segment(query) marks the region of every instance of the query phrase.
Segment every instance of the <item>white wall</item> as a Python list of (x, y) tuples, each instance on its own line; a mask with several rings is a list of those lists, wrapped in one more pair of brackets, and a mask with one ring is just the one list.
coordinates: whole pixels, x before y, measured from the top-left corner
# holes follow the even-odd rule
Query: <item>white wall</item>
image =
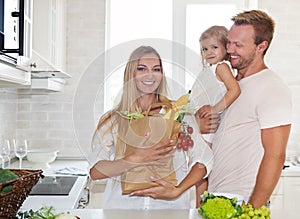
[(277, 0), (276, 3), (271, 0), (260, 0), (258, 3), (258, 7), (269, 12), (274, 19), (276, 23), (275, 35), (270, 50), (267, 54), (267, 63), (269, 67), (273, 69), (287, 81), (292, 92), (293, 98), (293, 105), (294, 109), (292, 130), (288, 146), (288, 154), (298, 153), (300, 156), (300, 114), (299, 116), (300, 108), (300, 74), (297, 66), (299, 62), (300, 56), (300, 16), (299, 12), (300, 8), (300, 2), (292, 0)]
[(0, 89), (0, 139), (1, 141), (1, 137), (8, 139), (12, 139), (13, 138), (15, 134), (15, 130), (17, 129), (17, 94), (15, 89), (11, 89), (4, 88)]

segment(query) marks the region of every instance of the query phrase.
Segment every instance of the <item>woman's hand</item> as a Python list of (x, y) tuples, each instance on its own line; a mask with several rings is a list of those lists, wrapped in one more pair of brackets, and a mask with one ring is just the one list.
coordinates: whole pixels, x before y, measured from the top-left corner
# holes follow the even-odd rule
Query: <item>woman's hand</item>
[(161, 179), (155, 178), (156, 177), (151, 177), (151, 179), (152, 181), (157, 183), (158, 184), (157, 186), (142, 190), (136, 191), (133, 192), (128, 195), (130, 196), (148, 196), (157, 199), (170, 199), (177, 198), (181, 193), (178, 188), (167, 182)]
[(167, 157), (172, 156), (172, 155), (175, 151), (176, 147), (170, 145), (174, 143), (174, 140), (169, 140), (155, 144), (155, 145), (148, 147), (143, 147), (144, 143), (148, 140), (151, 134), (147, 132), (147, 134), (139, 145), (138, 147), (133, 148), (133, 152), (124, 158), (125, 161), (136, 164), (149, 165), (163, 165), (158, 161), (160, 160)]

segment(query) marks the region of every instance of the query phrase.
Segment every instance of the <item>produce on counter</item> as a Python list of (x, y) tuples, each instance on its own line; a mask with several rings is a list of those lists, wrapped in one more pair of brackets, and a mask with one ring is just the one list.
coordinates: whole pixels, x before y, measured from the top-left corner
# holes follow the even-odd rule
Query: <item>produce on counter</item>
[(60, 214), (55, 218), (57, 219), (77, 219), (79, 218), (73, 215), (68, 212), (69, 213), (64, 213)]
[(259, 207), (261, 208), (254, 209), (251, 204), (243, 204), (242, 207), (243, 211), (242, 214), (236, 219), (270, 219), (270, 209), (265, 206)]
[(53, 206), (47, 207), (49, 206), (43, 206), (45, 207), (41, 207), (39, 210), (35, 211), (31, 209), (31, 210), (26, 211), (22, 212), (18, 212), (17, 217), (19, 219), (80, 219), (80, 218), (69, 213), (70, 212), (65, 213), (61, 213), (57, 214)]
[[(4, 183), (18, 178), (18, 175), (17, 175), (12, 171), (8, 169), (4, 169), (0, 168), (0, 183)], [(12, 185), (5, 185), (7, 186), (3, 186), (1, 190), (1, 195), (5, 195), (6, 194), (12, 190)]]
[(205, 219), (230, 219), (239, 216), (242, 212), (242, 208), (238, 203), (237, 205), (237, 200), (236, 198), (230, 199), (224, 196), (216, 196), (207, 192), (204, 192), (203, 197), (203, 201), (198, 211), (201, 216)]
[(270, 219), (270, 210), (265, 205), (257, 209), (254, 209), (251, 204), (247, 204), (243, 203), (242, 205), (238, 204), (236, 198), (231, 199), (224, 196), (216, 196), (205, 191), (203, 195), (203, 200), (198, 212), (202, 217), (204, 219)]

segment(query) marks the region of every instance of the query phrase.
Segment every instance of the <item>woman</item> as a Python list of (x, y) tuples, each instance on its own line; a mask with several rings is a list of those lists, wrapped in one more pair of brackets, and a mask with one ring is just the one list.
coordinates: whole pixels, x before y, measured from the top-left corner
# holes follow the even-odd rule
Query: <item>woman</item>
[[(142, 46), (133, 51), (126, 66), (124, 74), (123, 94), (120, 103), (113, 109), (107, 112), (100, 120), (93, 139), (93, 153), (91, 159), (90, 177), (94, 180), (108, 178), (105, 193), (104, 208), (109, 209), (163, 209), (167, 208), (182, 209), (189, 209), (190, 205), (189, 192), (184, 192), (209, 174), (213, 161), (213, 156), (211, 150), (196, 131), (191, 135), (196, 145), (187, 151), (179, 150), (173, 147), (166, 147), (175, 143), (171, 140), (158, 143), (150, 147), (144, 148), (136, 147), (134, 151), (130, 154), (125, 156), (126, 143), (124, 140), (130, 121), (122, 117), (119, 112), (124, 111), (131, 112), (146, 111), (152, 103), (166, 103), (170, 104), (171, 101), (167, 98), (167, 92), (166, 79), (163, 73), (162, 61), (156, 50), (148, 46)], [(156, 182), (157, 186), (147, 189), (133, 192), (126, 195), (122, 195), (121, 180), (121, 175), (125, 173), (133, 168), (141, 166), (158, 165), (160, 160), (169, 156), (173, 156), (174, 169), (176, 173), (177, 180), (179, 184), (175, 186), (161, 179), (156, 179), (154, 175), (152, 180)], [(192, 116), (186, 115), (184, 119), (189, 125), (198, 130), (197, 124)], [(152, 133), (148, 133), (139, 144), (142, 146)], [(155, 110), (159, 112), (160, 108)]]

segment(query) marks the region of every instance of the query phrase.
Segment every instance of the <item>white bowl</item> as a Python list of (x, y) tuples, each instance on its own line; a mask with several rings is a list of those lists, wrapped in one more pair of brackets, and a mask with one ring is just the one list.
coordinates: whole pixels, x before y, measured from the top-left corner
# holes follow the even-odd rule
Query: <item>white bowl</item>
[(33, 164), (32, 168), (43, 169), (50, 168), (50, 167), (49, 163), (53, 162), (56, 158), (58, 153), (58, 150), (51, 150), (39, 149), (35, 149), (33, 150), (29, 150), (27, 154), (27, 160)]

